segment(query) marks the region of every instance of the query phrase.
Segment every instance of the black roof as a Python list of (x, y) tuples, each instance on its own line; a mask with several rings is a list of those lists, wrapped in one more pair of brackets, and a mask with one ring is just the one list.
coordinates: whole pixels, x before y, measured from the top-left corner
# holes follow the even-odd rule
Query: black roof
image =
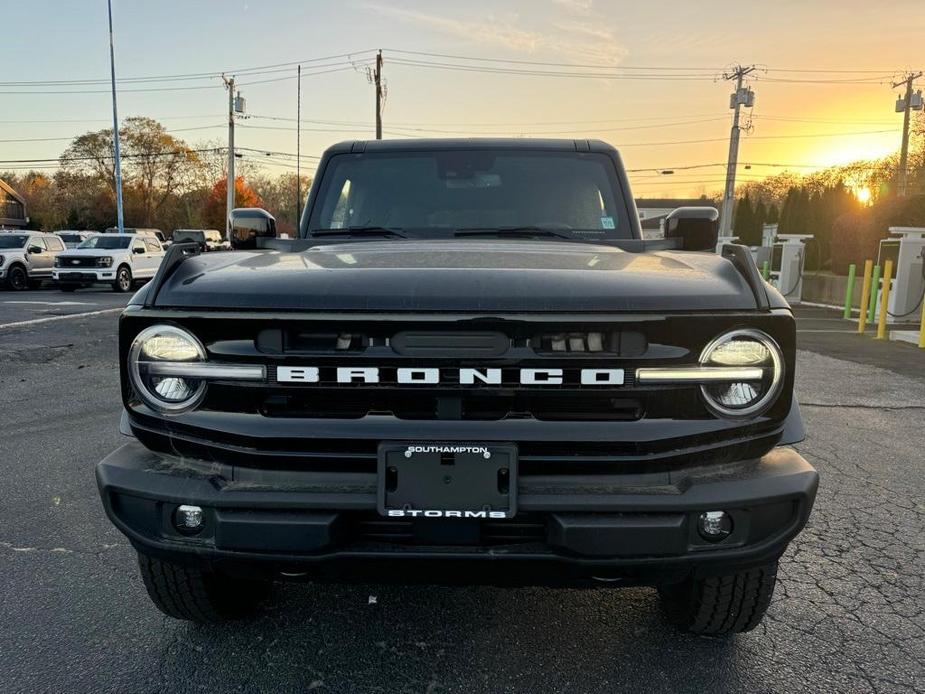
[(344, 141), (331, 146), (326, 153), (362, 152), (367, 151), (418, 151), (460, 149), (494, 149), (579, 151), (614, 152), (614, 147), (600, 140), (574, 139), (508, 138), (421, 138), (419, 139), (397, 139)]

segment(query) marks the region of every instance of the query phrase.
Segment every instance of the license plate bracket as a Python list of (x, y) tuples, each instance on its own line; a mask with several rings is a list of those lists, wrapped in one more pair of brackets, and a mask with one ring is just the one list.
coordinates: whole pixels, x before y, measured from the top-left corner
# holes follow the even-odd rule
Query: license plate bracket
[(516, 515), (517, 483), (517, 448), (515, 444), (388, 442), (380, 444), (378, 451), (378, 509), (380, 514), (389, 517), (418, 518), (503, 519)]

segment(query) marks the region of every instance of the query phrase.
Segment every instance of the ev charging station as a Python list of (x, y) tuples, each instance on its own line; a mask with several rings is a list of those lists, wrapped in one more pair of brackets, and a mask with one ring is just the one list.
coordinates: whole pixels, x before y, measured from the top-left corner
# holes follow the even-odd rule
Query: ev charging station
[(881, 242), (879, 263), (882, 267), (886, 259), (892, 259), (894, 264), (894, 277), (889, 295), (887, 323), (915, 321), (925, 296), (925, 227), (890, 227), (889, 232), (898, 238), (885, 239)]
[(773, 254), (775, 261), (772, 266), (772, 276), (774, 284), (788, 302), (792, 304), (800, 304), (803, 284), (803, 273), (805, 262), (805, 241), (814, 237), (810, 234), (778, 234), (779, 243), (775, 243), (775, 252), (779, 248), (780, 264), (777, 268), (777, 252)]

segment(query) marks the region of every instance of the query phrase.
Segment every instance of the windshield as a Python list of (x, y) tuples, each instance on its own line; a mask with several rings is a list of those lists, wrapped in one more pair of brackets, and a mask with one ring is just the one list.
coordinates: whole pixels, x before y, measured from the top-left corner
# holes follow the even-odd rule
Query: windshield
[(346, 154), (333, 156), (325, 170), (310, 222), (310, 230), (382, 228), (404, 231), (406, 235), (451, 237), (458, 231), (547, 229), (569, 238), (585, 240), (627, 239), (632, 236), (614, 165), (605, 154), (561, 151), (448, 150), (441, 151)]
[(29, 237), (28, 235), (20, 234), (0, 234), (0, 248), (10, 249), (17, 248), (22, 248), (25, 244)]
[(189, 230), (184, 231), (178, 230), (174, 232), (172, 239), (175, 243), (191, 241), (196, 242), (203, 242), (205, 239), (205, 235), (203, 231)]
[(121, 249), (128, 248), (134, 238), (123, 235), (107, 235), (105, 236), (94, 236), (81, 243), (78, 248), (87, 249)]

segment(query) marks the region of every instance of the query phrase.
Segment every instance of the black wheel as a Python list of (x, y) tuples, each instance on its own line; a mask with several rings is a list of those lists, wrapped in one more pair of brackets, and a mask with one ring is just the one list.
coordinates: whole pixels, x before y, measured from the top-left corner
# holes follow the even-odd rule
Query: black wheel
[(269, 592), (270, 582), (252, 581), (231, 578), (187, 567), (169, 563), (139, 553), (138, 557), (141, 574), (149, 596), (159, 610), (170, 617), (201, 623), (213, 623), (250, 616)]
[(776, 581), (777, 561), (763, 566), (731, 574), (698, 579), (689, 579), (679, 584), (659, 587), (659, 593), (663, 604), (671, 619), (685, 630), (698, 634), (720, 636), (750, 631), (760, 623), (766, 612), (772, 597)]
[(131, 271), (127, 266), (123, 265), (118, 268), (115, 279), (112, 284), (113, 290), (120, 293), (124, 293), (130, 291), (133, 284), (133, 280)]
[(23, 266), (15, 265), (8, 270), (7, 277), (7, 285), (11, 290), (20, 291), (25, 290), (28, 286), (29, 282), (27, 274)]

